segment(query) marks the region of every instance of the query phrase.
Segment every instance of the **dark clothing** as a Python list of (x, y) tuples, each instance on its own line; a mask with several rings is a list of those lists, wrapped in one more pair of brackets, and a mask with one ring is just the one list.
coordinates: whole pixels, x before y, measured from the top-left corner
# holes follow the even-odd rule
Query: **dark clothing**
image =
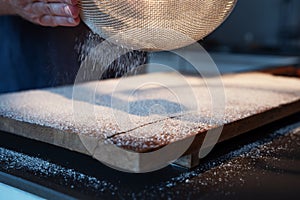
[[(83, 23), (76, 27), (44, 27), (33, 24), (15, 16), (0, 16), (0, 93), (7, 92), (38, 88), (69, 84), (73, 83), (80, 65), (79, 58), (79, 52), (76, 48), (79, 44), (85, 41), (90, 31)], [(142, 64), (145, 59), (145, 53), (134, 52), (139, 56), (135, 56), (134, 59), (140, 59)], [(114, 70), (108, 70), (104, 78), (111, 77), (115, 77)], [(131, 66), (130, 59), (125, 59), (127, 63), (124, 65)], [(120, 63), (116, 61), (114, 64)], [(114, 69), (115, 67), (110, 68)]]
[(60, 27), (56, 28), (37, 26), (18, 17), (6, 16), (0, 16), (0, 92), (7, 92), (35, 88), (46, 87), (54, 85), (65, 84), (71, 83), (79, 67), (78, 59), (78, 55), (74, 48), (75, 46), (76, 38), (81, 37), (89, 30), (82, 24), (74, 28), (64, 28)]

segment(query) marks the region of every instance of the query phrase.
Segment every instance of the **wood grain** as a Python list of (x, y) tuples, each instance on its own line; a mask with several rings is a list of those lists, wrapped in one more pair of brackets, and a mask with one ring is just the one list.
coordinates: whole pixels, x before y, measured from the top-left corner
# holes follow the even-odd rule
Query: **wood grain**
[[(74, 97), (74, 87), (68, 86), (0, 95), (0, 130), (63, 147), (75, 151), (92, 156), (100, 161), (111, 165), (120, 166), (125, 170), (137, 172), (148, 171), (149, 159), (155, 160), (159, 163), (166, 159), (171, 160), (180, 156), (176, 151), (179, 146), (191, 145), (185, 152), (184, 161), (177, 161), (182, 165), (191, 167), (198, 163), (197, 156), (206, 134), (223, 126), (223, 130), (218, 142), (226, 140), (271, 122), (300, 111), (300, 78), (283, 77), (260, 73), (250, 73), (226, 75), (222, 77), (223, 85), (214, 84), (214, 88), (208, 88), (206, 84), (208, 80), (213, 83), (218, 81), (215, 76), (206, 81), (199, 77), (187, 76), (183, 77), (168, 73), (142, 75), (128, 78), (85, 83), (76, 87), (77, 93)], [(212, 110), (213, 103), (220, 101), (224, 97), (225, 105), (222, 120), (214, 118), (216, 113)], [(212, 99), (212, 90), (221, 91), (220, 99)], [(169, 146), (169, 150), (163, 149)]]

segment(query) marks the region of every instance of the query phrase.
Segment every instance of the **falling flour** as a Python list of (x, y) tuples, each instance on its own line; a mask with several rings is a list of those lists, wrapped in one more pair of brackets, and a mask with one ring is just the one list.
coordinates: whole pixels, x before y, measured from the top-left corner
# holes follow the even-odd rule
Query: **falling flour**
[[(84, 42), (79, 42), (75, 48), (79, 54), (79, 62), (88, 65), (88, 69), (90, 69), (86, 71), (87, 76), (86, 81), (97, 80), (105, 78), (109, 78), (120, 77), (129, 73), (136, 73), (139, 69), (138, 67), (146, 63), (147, 56), (145, 52), (130, 49), (126, 49), (125, 47), (114, 44), (102, 38), (98, 35), (91, 32), (86, 37)], [(101, 72), (102, 76), (95, 77), (94, 74), (100, 74)]]

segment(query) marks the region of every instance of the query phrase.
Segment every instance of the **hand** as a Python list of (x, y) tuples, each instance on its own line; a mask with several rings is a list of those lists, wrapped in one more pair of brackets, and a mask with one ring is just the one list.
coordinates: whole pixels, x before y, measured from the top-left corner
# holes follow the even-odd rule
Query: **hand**
[(15, 14), (19, 15), (25, 19), (34, 23), (44, 26), (74, 26), (78, 25), (80, 21), (79, 14), (79, 9), (76, 4), (77, 4), (77, 0), (8, 0), (7, 3), (9, 3), (11, 8)]

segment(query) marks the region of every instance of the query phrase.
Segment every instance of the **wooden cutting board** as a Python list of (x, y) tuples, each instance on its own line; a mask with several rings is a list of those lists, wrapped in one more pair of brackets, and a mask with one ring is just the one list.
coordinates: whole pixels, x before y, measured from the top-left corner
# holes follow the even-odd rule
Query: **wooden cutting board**
[[(223, 128), (218, 143), (271, 122), (300, 111), (300, 78), (275, 76), (264, 73), (251, 73), (224, 75), (222, 79), (222, 85), (214, 84), (220, 80), (215, 77), (205, 79), (193, 76), (181, 76), (171, 73), (156, 73), (119, 79), (82, 83), (75, 87), (69, 86), (27, 91), (0, 95), (0, 130), (55, 145), (92, 156), (101, 161), (109, 164), (112, 159), (115, 165), (121, 165), (126, 170), (141, 172), (147, 170), (149, 155), (153, 158), (162, 159), (154, 153), (168, 146), (175, 151), (184, 145), (189, 144), (181, 158), (176, 162), (187, 167), (195, 166), (199, 160), (199, 151), (207, 135), (212, 131)], [(107, 145), (115, 147), (105, 149), (98, 147), (102, 145)], [(164, 150), (158, 154), (163, 154)]]

